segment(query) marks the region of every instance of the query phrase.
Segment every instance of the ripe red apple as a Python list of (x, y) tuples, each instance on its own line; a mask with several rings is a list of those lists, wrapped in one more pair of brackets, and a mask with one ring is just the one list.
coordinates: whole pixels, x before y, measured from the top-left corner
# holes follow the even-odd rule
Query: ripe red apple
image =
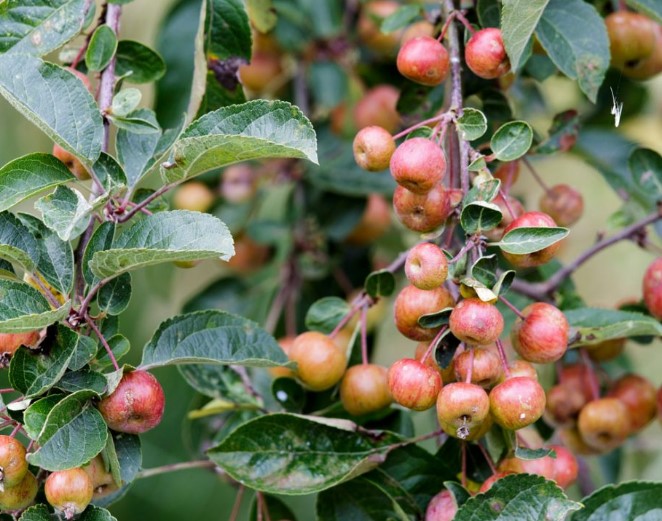
[(443, 185), (439, 184), (423, 195), (413, 193), (400, 185), (395, 188), (393, 199), (393, 205), (397, 216), (404, 226), (411, 230), (421, 233), (428, 233), (440, 227), (453, 212), (449, 193)]
[(573, 453), (565, 447), (561, 445), (551, 445), (550, 447), (556, 452), (556, 458), (552, 459), (554, 471), (554, 479), (559, 487), (566, 489), (577, 480), (579, 468), (577, 460)]
[(362, 364), (350, 367), (346, 372), (341, 382), (340, 389), (340, 399), (344, 407), (351, 415), (358, 416), (378, 411), (388, 406), (392, 401), (387, 377), (388, 369), (382, 366), (373, 364)]
[(450, 69), (448, 51), (439, 41), (429, 36), (420, 36), (411, 39), (404, 43), (398, 52), (396, 64), (400, 74), (412, 81), (427, 86), (435, 86), (441, 84), (447, 77)]
[(497, 28), (485, 28), (474, 33), (467, 43), (465, 50), (465, 56), (466, 64), (473, 73), (482, 78), (487, 79), (494, 79), (507, 74), (510, 70), (510, 63), (505, 48), (502, 37), (501, 30)]
[(523, 376), (531, 378), (538, 380), (538, 376), (537, 372), (535, 368), (531, 363), (524, 360), (519, 359), (515, 359), (508, 363), (509, 373), (507, 376), (503, 371), (498, 383), (502, 382), (509, 378)]
[(404, 358), (395, 362), (388, 371), (388, 385), (393, 400), (404, 407), (419, 411), (426, 410), (433, 406), (442, 387), (442, 381), (438, 371), (413, 359)]
[(98, 407), (104, 419), (110, 428), (116, 431), (132, 434), (141, 434), (157, 426), (162, 419), (165, 403), (165, 397), (161, 386), (156, 378), (151, 373), (141, 370), (136, 370), (124, 374), (120, 382), (114, 391), (99, 402)]
[(380, 126), (390, 133), (394, 133), (400, 125), (401, 118), (396, 108), (400, 93), (398, 89), (391, 85), (385, 84), (378, 85), (367, 91), (363, 95), (356, 104), (353, 111), (353, 116), (357, 129), (361, 129), (370, 126)]
[(657, 410), (656, 389), (650, 381), (639, 375), (633, 374), (626, 374), (615, 381), (606, 396), (618, 398), (626, 407), (629, 413), (630, 425), (629, 424), (630, 433), (638, 432), (651, 422), (655, 418)]
[(367, 199), (367, 204), (364, 212), (359, 222), (349, 235), (344, 239), (347, 243), (355, 245), (365, 245), (370, 244), (384, 235), (389, 228), (391, 223), (391, 214), (389, 206), (382, 196), (375, 194), (370, 194)]
[[(557, 252), (561, 246), (561, 242), (559, 241), (541, 250), (527, 254), (514, 254), (503, 252), (504, 257), (514, 266), (520, 268), (526, 268), (539, 266), (551, 260)], [(515, 229), (525, 227), (539, 227), (552, 228), (556, 227), (555, 221), (547, 214), (540, 212), (526, 212), (509, 224), (504, 231), (504, 235)]]
[(31, 472), (27, 472), (21, 482), (0, 492), (0, 511), (4, 512), (21, 510), (26, 508), (32, 504), (38, 492), (39, 484), (34, 476)]
[(517, 218), (524, 214), (525, 210), (521, 202), (516, 198), (509, 196), (503, 197), (501, 193), (491, 202), (498, 206), (502, 214), (502, 219), (498, 226), (490, 230), (484, 232), (485, 236), (490, 240), (495, 242), (501, 240), (507, 227)]
[(83, 512), (92, 500), (94, 490), (92, 480), (82, 468), (73, 468), (68, 470), (56, 471), (49, 475), (45, 482), (44, 490), (48, 503), (53, 506), (56, 512), (61, 514), (67, 519), (72, 519), (74, 516)]
[(353, 151), (355, 160), (362, 169), (370, 171), (380, 171), (388, 168), (392, 156), (396, 149), (396, 144), (391, 134), (383, 128), (378, 126), (369, 126), (361, 129), (357, 134), (353, 142)]
[(559, 384), (550, 388), (547, 394), (545, 418), (555, 426), (567, 428), (575, 426), (580, 412), (588, 400), (582, 393), (572, 386), (565, 384)]
[(190, 181), (178, 187), (173, 196), (172, 204), (175, 209), (187, 210), (201, 212), (207, 212), (213, 205), (216, 198), (212, 190), (203, 183), (196, 181)]
[(0, 354), (5, 355), (13, 355), (20, 346), (24, 345), (28, 347), (32, 347), (39, 341), (40, 337), (39, 331), (29, 331), (31, 332), (19, 333), (0, 333)]
[(452, 306), (454, 302), (451, 294), (445, 287), (441, 286), (432, 290), (421, 290), (412, 285), (408, 285), (402, 289), (396, 298), (394, 305), (394, 319), (397, 329), (408, 338), (419, 341), (432, 340), (440, 328), (424, 328), (418, 324), (418, 319), (423, 315), (433, 313)]
[(490, 490), (495, 483), (495, 482), (508, 475), (513, 474), (513, 472), (509, 471), (497, 471), (495, 473), (482, 483), (478, 493), (481, 494), (486, 492)]
[(314, 391), (322, 391), (331, 388), (339, 382), (345, 373), (347, 362), (345, 350), (338, 347), (328, 336), (318, 332), (310, 331), (301, 334), (296, 337), (289, 353), (290, 359), (297, 363), (297, 377), (306, 387)]
[(657, 257), (648, 267), (643, 278), (643, 298), (647, 308), (652, 315), (659, 320), (662, 320), (662, 257)]
[(443, 179), (446, 172), (446, 159), (443, 151), (434, 141), (421, 137), (416, 137), (407, 140), (397, 147), (391, 158), (390, 165), (391, 174), (399, 185), (414, 193), (421, 195), (428, 192)]
[(28, 471), (28, 464), (26, 460), (26, 450), (22, 443), (13, 437), (5, 435), (0, 435), (0, 491), (17, 485), (23, 480)]
[(448, 273), (448, 264), (447, 257), (437, 245), (427, 242), (417, 244), (408, 253), (405, 263), (405, 274), (410, 283), (419, 289), (426, 290), (432, 290), (442, 285), (446, 280)]
[(620, 70), (635, 67), (652, 54), (656, 45), (655, 23), (644, 15), (624, 10), (619, 10), (607, 16), (605, 22), (610, 43), (611, 65)]
[(565, 353), (567, 349), (569, 325), (565, 316), (560, 310), (551, 304), (536, 302), (525, 307), (522, 311), (523, 319), (517, 319), (511, 330), (511, 338), (514, 349), (525, 360), (535, 363), (549, 363), (560, 359)]
[(490, 400), (490, 411), (495, 422), (504, 428), (510, 430), (517, 430), (532, 424), (540, 418), (545, 410), (546, 397), (544, 390), (537, 380), (526, 377), (515, 377), (506, 380), (492, 389), (489, 396)]
[(453, 521), (458, 509), (456, 502), (452, 494), (447, 490), (442, 490), (430, 500), (425, 513), (425, 521)]
[(596, 450), (603, 452), (608, 452), (621, 445), (630, 433), (630, 419), (627, 407), (617, 398), (607, 397), (594, 400), (588, 403), (582, 408), (578, 420), (578, 430), (585, 443)]
[(360, 40), (364, 45), (377, 54), (385, 56), (390, 56), (394, 55), (403, 33), (402, 29), (388, 33), (381, 32), (381, 23), (383, 19), (393, 14), (399, 9), (400, 5), (397, 1), (389, 0), (374, 0), (363, 4), (357, 24), (357, 29)]
[(456, 381), (465, 382), (471, 366), (472, 357), (471, 352), (473, 349), (473, 365), (471, 382), (486, 389), (493, 387), (503, 375), (503, 371), (500, 358), (496, 353), (488, 349), (482, 348), (471, 348), (461, 353), (454, 358), (453, 364)]
[(87, 169), (75, 155), (56, 144), (54, 144), (52, 154), (64, 164), (77, 179), (82, 180), (86, 180), (90, 179), (90, 175)]
[(460, 340), (470, 345), (487, 345), (496, 341), (502, 333), (504, 326), (504, 322), (503, 317), (498, 309), (492, 304), (484, 302), (477, 298), (469, 298), (460, 301), (451, 312), (449, 320), (449, 326), (452, 333)]
[(462, 382), (455, 382), (444, 386), (438, 396), (437, 403), (437, 414), (440, 426), (448, 435), (467, 441), (472, 441), (479, 438), (486, 432), (485, 425), (491, 425), (489, 414), (489, 397), (483, 388), (474, 384)]
[(566, 227), (571, 225), (578, 221), (583, 214), (584, 208), (584, 202), (581, 193), (566, 184), (558, 184), (550, 188), (544, 192), (540, 199), (540, 210), (551, 216), (558, 226)]
[(234, 203), (242, 203), (252, 198), (256, 191), (256, 173), (252, 167), (244, 163), (227, 166), (222, 172), (220, 190), (221, 194), (225, 200)]

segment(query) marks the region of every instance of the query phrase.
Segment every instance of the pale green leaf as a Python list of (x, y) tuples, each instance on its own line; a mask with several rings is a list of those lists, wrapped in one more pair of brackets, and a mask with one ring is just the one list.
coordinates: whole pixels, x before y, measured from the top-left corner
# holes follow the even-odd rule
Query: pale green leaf
[(512, 230), (505, 234), (501, 241), (496, 244), (504, 251), (513, 254), (523, 255), (539, 251), (565, 238), (569, 233), (568, 228), (554, 227), (550, 228), (538, 227), (521, 227)]
[(456, 120), (456, 125), (462, 139), (466, 141), (472, 141), (481, 137), (482, 137), (487, 130), (487, 120), (484, 114), (480, 110), (471, 108), (464, 108), (461, 117)]
[(52, 194), (43, 197), (35, 203), (35, 208), (41, 212), (44, 223), (48, 228), (56, 232), (63, 241), (70, 241), (81, 235), (88, 226), (92, 212), (105, 202), (105, 198), (101, 197), (89, 203), (84, 195), (77, 190), (64, 186), (58, 186)]
[(571, 347), (596, 344), (610, 339), (649, 335), (656, 336), (662, 336), (662, 323), (652, 317), (638, 313), (609, 309), (587, 308), (582, 308), (565, 311), (570, 326), (577, 332), (579, 336), (573, 343)]
[(512, 121), (501, 126), (492, 136), (490, 146), (496, 159), (505, 162), (512, 161), (526, 154), (531, 146), (533, 137), (533, 132), (531, 127), (526, 121)]
[(618, 484), (610, 484), (601, 488), (582, 500), (584, 508), (571, 516), (570, 521), (653, 521), (662, 518), (662, 504), (660, 500), (662, 493), (662, 483), (632, 481)]
[(39, 261), (40, 252), (38, 242), (27, 227), (16, 217), (12, 214), (8, 212), (0, 212), (0, 258), (5, 259), (10, 262), (18, 264), (28, 271), (32, 272)]
[(62, 319), (67, 316), (70, 308), (70, 301), (57, 309), (53, 310), (46, 299), (36, 290), (29, 285), (19, 282), (0, 279), (0, 332), (7, 333), (15, 333), (32, 331), (43, 328)]
[(502, 4), (501, 21), (501, 27), (502, 35), (506, 50), (510, 60), (512, 70), (517, 72), (522, 64), (522, 60), (526, 48), (529, 43), (538, 23), (549, 0), (504, 0)]

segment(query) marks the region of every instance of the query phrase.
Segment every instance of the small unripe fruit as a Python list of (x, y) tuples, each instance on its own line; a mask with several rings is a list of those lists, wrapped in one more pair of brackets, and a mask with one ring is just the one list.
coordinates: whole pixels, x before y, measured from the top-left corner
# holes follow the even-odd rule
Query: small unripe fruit
[(32, 504), (37, 494), (39, 485), (35, 477), (31, 472), (27, 472), (21, 482), (0, 492), (0, 511), (14, 511), (26, 508)]
[(397, 88), (391, 85), (385, 84), (376, 86), (366, 92), (356, 104), (353, 111), (353, 116), (357, 129), (361, 129), (369, 126), (378, 126), (384, 128), (387, 132), (392, 133), (396, 131), (400, 124), (401, 117), (396, 108), (400, 94)]
[(328, 336), (318, 332), (308, 331), (297, 336), (290, 350), (290, 359), (297, 363), (297, 377), (306, 387), (314, 391), (324, 391), (336, 385), (341, 379), (346, 370), (347, 360), (345, 351), (337, 346)]
[(187, 210), (201, 212), (206, 212), (211, 208), (215, 201), (215, 197), (212, 191), (203, 183), (196, 181), (190, 181), (178, 187), (174, 194), (172, 203), (175, 209)]
[(456, 502), (450, 491), (446, 490), (443, 490), (433, 497), (428, 504), (425, 515), (425, 521), (453, 521), (458, 509)]
[(416, 137), (407, 140), (397, 147), (391, 158), (390, 165), (391, 174), (399, 185), (414, 193), (422, 195), (427, 193), (442, 180), (446, 172), (446, 159), (443, 151), (434, 141), (420, 137)]
[(578, 420), (578, 429), (582, 439), (591, 447), (602, 452), (608, 452), (621, 445), (630, 433), (630, 420), (627, 408), (618, 398), (607, 398), (596, 399), (586, 404), (581, 411)]
[(374, 0), (364, 4), (361, 10), (357, 24), (357, 29), (359, 37), (363, 44), (374, 52), (386, 56), (392, 56), (395, 52), (402, 35), (403, 29), (384, 34), (381, 30), (381, 21), (398, 10), (400, 6), (398, 2), (391, 0)]
[(253, 53), (250, 63), (239, 66), (239, 75), (242, 85), (254, 92), (263, 92), (275, 77), (279, 76), (282, 72), (281, 58), (279, 54), (271, 52), (258, 51)]
[(626, 340), (625, 338), (618, 338), (604, 341), (597, 344), (584, 346), (591, 360), (600, 362), (612, 360), (620, 355), (624, 351)]
[(388, 371), (388, 385), (393, 400), (404, 407), (419, 411), (426, 410), (433, 406), (442, 387), (441, 377), (437, 371), (413, 359), (405, 358), (395, 362)]
[(0, 333), (0, 354), (13, 355), (22, 344), (28, 347), (34, 346), (39, 341), (40, 337), (39, 331), (29, 331), (31, 332), (19, 333)]
[(26, 450), (22, 443), (10, 436), (4, 435), (0, 435), (0, 490), (4, 490), (15, 486), (23, 480), (28, 471), (28, 464), (26, 460)]
[(647, 80), (662, 72), (662, 25), (655, 24), (656, 41), (653, 52), (647, 57), (634, 63), (627, 65), (623, 68), (623, 74), (627, 77), (638, 80)]
[(624, 71), (629, 68), (635, 67), (652, 54), (656, 45), (655, 23), (644, 15), (624, 10), (620, 10), (609, 15), (604, 19), (610, 43), (611, 65), (616, 68)]
[(474, 384), (462, 382), (455, 382), (444, 386), (439, 394), (437, 401), (437, 415), (441, 428), (449, 435), (463, 440), (470, 441), (477, 439), (485, 433), (485, 423), (490, 422), (489, 418), (490, 400), (485, 390), (481, 387)]
[(442, 285), (446, 280), (448, 273), (448, 261), (446, 256), (438, 246), (431, 243), (425, 242), (416, 245), (408, 253), (405, 263), (405, 274), (410, 283), (416, 287), (423, 290), (432, 290)]
[(557, 307), (546, 303), (538, 302), (529, 305), (522, 310), (523, 319), (517, 319), (511, 330), (511, 338), (513, 347), (522, 358), (532, 363), (550, 363), (560, 359), (565, 353), (567, 349), (569, 325), (565, 316)]
[(424, 328), (418, 324), (418, 319), (423, 315), (437, 312), (453, 305), (453, 297), (445, 287), (441, 286), (432, 290), (421, 290), (411, 285), (402, 289), (396, 298), (394, 306), (394, 318), (397, 329), (408, 338), (419, 341), (432, 340), (436, 334), (439, 328)]
[(547, 393), (546, 408), (546, 412), (545, 417), (555, 426), (568, 428), (576, 425), (577, 419), (581, 410), (588, 401), (583, 394), (573, 387), (566, 384), (559, 384), (549, 389)]
[(471, 345), (487, 345), (496, 341), (502, 333), (504, 326), (504, 319), (500, 312), (494, 305), (484, 302), (477, 298), (469, 298), (461, 301), (457, 304), (451, 313), (449, 319), (449, 326), (452, 333), (461, 341)]
[(662, 320), (662, 257), (659, 257), (650, 264), (645, 273), (643, 279), (643, 297), (646, 307), (653, 316), (659, 320)]
[(409, 40), (403, 44), (397, 56), (396, 64), (400, 74), (412, 81), (427, 86), (435, 86), (441, 84), (447, 77), (450, 69), (448, 51), (439, 41), (429, 36), (420, 36)]
[(93, 498), (95, 499), (104, 497), (118, 490), (118, 486), (114, 482), (111, 472), (107, 469), (102, 456), (99, 455), (94, 458), (86, 465), (82, 467), (89, 477), (92, 483), (93, 491)]
[(367, 200), (367, 204), (364, 212), (359, 222), (349, 235), (345, 239), (346, 242), (353, 245), (367, 245), (372, 243), (384, 235), (389, 228), (391, 223), (391, 218), (389, 205), (380, 195), (374, 194), (370, 194)]
[(505, 48), (502, 37), (501, 30), (497, 28), (487, 28), (475, 32), (469, 40), (465, 48), (465, 58), (467, 65), (472, 72), (478, 76), (485, 79), (494, 79), (507, 74), (510, 70), (510, 63)]
[[(268, 369), (269, 372), (274, 379), (283, 377), (290, 378), (295, 378), (296, 374), (294, 370), (284, 367), (273, 367)], [(286, 336), (278, 339), (278, 343), (282, 350), (289, 358), (289, 354), (292, 346), (294, 342), (295, 338), (294, 336)]]
[(109, 427), (115, 431), (133, 434), (141, 434), (157, 426), (162, 419), (165, 403), (165, 398), (163, 390), (159, 382), (151, 373), (141, 370), (136, 370), (124, 374), (116, 389), (108, 396), (102, 399), (98, 404), (98, 408)]
[(388, 168), (392, 156), (396, 149), (396, 145), (395, 141), (390, 133), (381, 127), (375, 126), (370, 126), (362, 129), (358, 132), (353, 142), (353, 151), (355, 160), (362, 169), (370, 171), (380, 171)]
[(607, 396), (619, 399), (626, 407), (628, 411), (630, 420), (629, 429), (632, 434), (642, 429), (653, 420), (656, 414), (657, 405), (656, 398), (656, 390), (652, 383), (641, 376), (633, 374), (627, 374), (615, 381)]
[(220, 192), (224, 199), (232, 203), (241, 203), (248, 200), (255, 194), (256, 188), (256, 175), (254, 170), (248, 164), (234, 164), (225, 168), (222, 174), (221, 179)]
[(471, 352), (473, 349), (473, 367), (471, 371), (471, 382), (486, 389), (490, 388), (496, 384), (502, 376), (503, 372), (500, 359), (498, 355), (490, 350), (482, 348), (472, 348), (456, 356), (453, 362), (455, 377), (457, 381), (466, 381), (470, 369), (472, 364), (472, 356)]
[(58, 513), (62, 513), (66, 519), (72, 519), (74, 516), (83, 512), (92, 500), (94, 490), (92, 480), (82, 468), (73, 468), (71, 469), (54, 472), (48, 476), (45, 482), (44, 489), (47, 501)]
[(550, 188), (541, 196), (540, 203), (540, 210), (550, 215), (554, 220), (558, 226), (566, 227), (572, 225), (583, 215), (584, 207), (583, 197), (578, 191), (565, 184), (559, 184)]
[(364, 364), (350, 367), (345, 373), (340, 386), (340, 399), (344, 407), (351, 415), (358, 416), (378, 411), (388, 406), (392, 401), (387, 378), (388, 371), (386, 367), (373, 364)]
[(551, 445), (550, 447), (556, 452), (556, 458), (552, 459), (554, 470), (554, 479), (559, 487), (566, 489), (577, 480), (579, 469), (577, 460), (573, 453), (565, 447), (561, 445)]
[(532, 424), (540, 418), (545, 410), (546, 397), (544, 389), (535, 379), (524, 377), (516, 377), (505, 380), (490, 391), (490, 411), (495, 422), (504, 428), (510, 430), (517, 430)]
[[(538, 251), (527, 254), (515, 254), (503, 252), (504, 257), (515, 267), (522, 268), (536, 267), (550, 261), (561, 247), (560, 241)], [(504, 235), (512, 230), (524, 227), (538, 227), (553, 228), (557, 227), (555, 221), (547, 214), (540, 212), (525, 212), (505, 228)]]
[(90, 179), (90, 175), (87, 169), (75, 155), (56, 144), (54, 144), (52, 154), (64, 164), (77, 179), (82, 180), (86, 180)]
[(420, 195), (412, 192), (401, 186), (396, 187), (393, 198), (393, 205), (397, 216), (404, 226), (411, 230), (421, 233), (431, 232), (443, 225), (452, 212), (452, 208), (449, 193), (440, 183), (425, 194)]

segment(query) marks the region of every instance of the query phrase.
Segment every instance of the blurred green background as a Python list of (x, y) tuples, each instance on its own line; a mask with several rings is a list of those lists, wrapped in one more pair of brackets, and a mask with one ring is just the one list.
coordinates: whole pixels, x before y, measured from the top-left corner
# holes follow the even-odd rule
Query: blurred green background
[[(228, 519), (234, 498), (234, 490), (208, 470), (188, 470), (137, 481), (123, 499), (110, 508), (121, 521), (149, 519), (171, 520), (192, 519), (204, 521)], [(177, 270), (168, 265), (137, 272), (134, 276), (134, 292), (130, 308), (122, 317), (122, 330), (134, 347), (127, 362), (136, 364), (140, 359), (141, 349), (161, 321), (181, 311), (182, 303), (222, 273), (222, 268), (215, 263), (207, 262), (191, 270)], [(187, 411), (204, 403), (184, 382), (174, 368), (155, 370), (165, 389), (167, 400), (165, 419), (157, 429), (143, 436), (143, 464), (145, 468), (202, 458), (197, 445), (197, 424), (186, 419)], [(619, 200), (598, 172), (575, 157), (563, 155), (535, 162), (539, 171), (550, 184), (565, 182), (577, 187), (585, 195), (586, 213), (575, 227), (561, 255), (561, 260), (571, 259), (596, 239), (596, 231), (605, 229), (606, 220), (620, 205)], [(611, 307), (621, 299), (641, 296), (641, 276), (653, 256), (626, 243), (622, 243), (600, 254), (576, 272), (575, 280), (588, 305)], [(619, 479), (662, 480), (662, 429), (657, 422), (635, 439), (630, 439), (624, 447), (625, 456)], [(0, 100), (0, 164), (27, 153), (38, 151), (50, 151), (52, 145), (46, 137), (11, 108), (4, 100)], [(154, 47), (160, 23), (173, 1), (150, 2), (138, 0), (124, 7), (121, 29), (122, 38), (136, 39)], [(628, 121), (622, 128), (629, 137), (662, 153), (662, 77), (646, 84), (651, 96), (644, 115)], [(543, 135), (553, 114), (585, 103), (566, 80), (551, 77), (542, 87), (552, 107), (549, 113), (533, 123)], [(657, 385), (662, 384), (662, 344), (659, 340), (647, 347), (628, 343), (627, 353), (637, 371)], [(413, 351), (413, 344), (397, 334), (391, 320), (386, 319), (377, 334), (376, 362), (387, 364)], [(514, 194), (523, 197), (529, 209), (536, 209), (541, 190), (523, 170)], [(286, 501), (296, 506), (302, 520), (313, 519), (311, 498), (298, 498)], [(420, 413), (416, 421), (422, 430), (432, 425), (431, 414)], [(143, 104), (151, 104), (153, 90), (144, 87)], [(601, 468), (594, 466), (596, 481), (600, 482)], [(246, 494), (243, 505), (248, 505), (253, 496)], [(190, 11), (184, 16), (198, 16)]]

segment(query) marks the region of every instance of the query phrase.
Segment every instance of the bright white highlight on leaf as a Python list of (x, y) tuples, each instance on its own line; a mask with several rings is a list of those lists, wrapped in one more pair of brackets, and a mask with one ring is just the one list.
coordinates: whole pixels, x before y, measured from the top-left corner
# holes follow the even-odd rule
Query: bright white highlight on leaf
[(620, 123), (620, 120), (623, 108), (623, 102), (618, 102), (612, 88), (610, 86), (611, 95), (612, 93), (613, 105), (611, 110), (611, 114), (615, 116), (615, 127), (618, 127)]

